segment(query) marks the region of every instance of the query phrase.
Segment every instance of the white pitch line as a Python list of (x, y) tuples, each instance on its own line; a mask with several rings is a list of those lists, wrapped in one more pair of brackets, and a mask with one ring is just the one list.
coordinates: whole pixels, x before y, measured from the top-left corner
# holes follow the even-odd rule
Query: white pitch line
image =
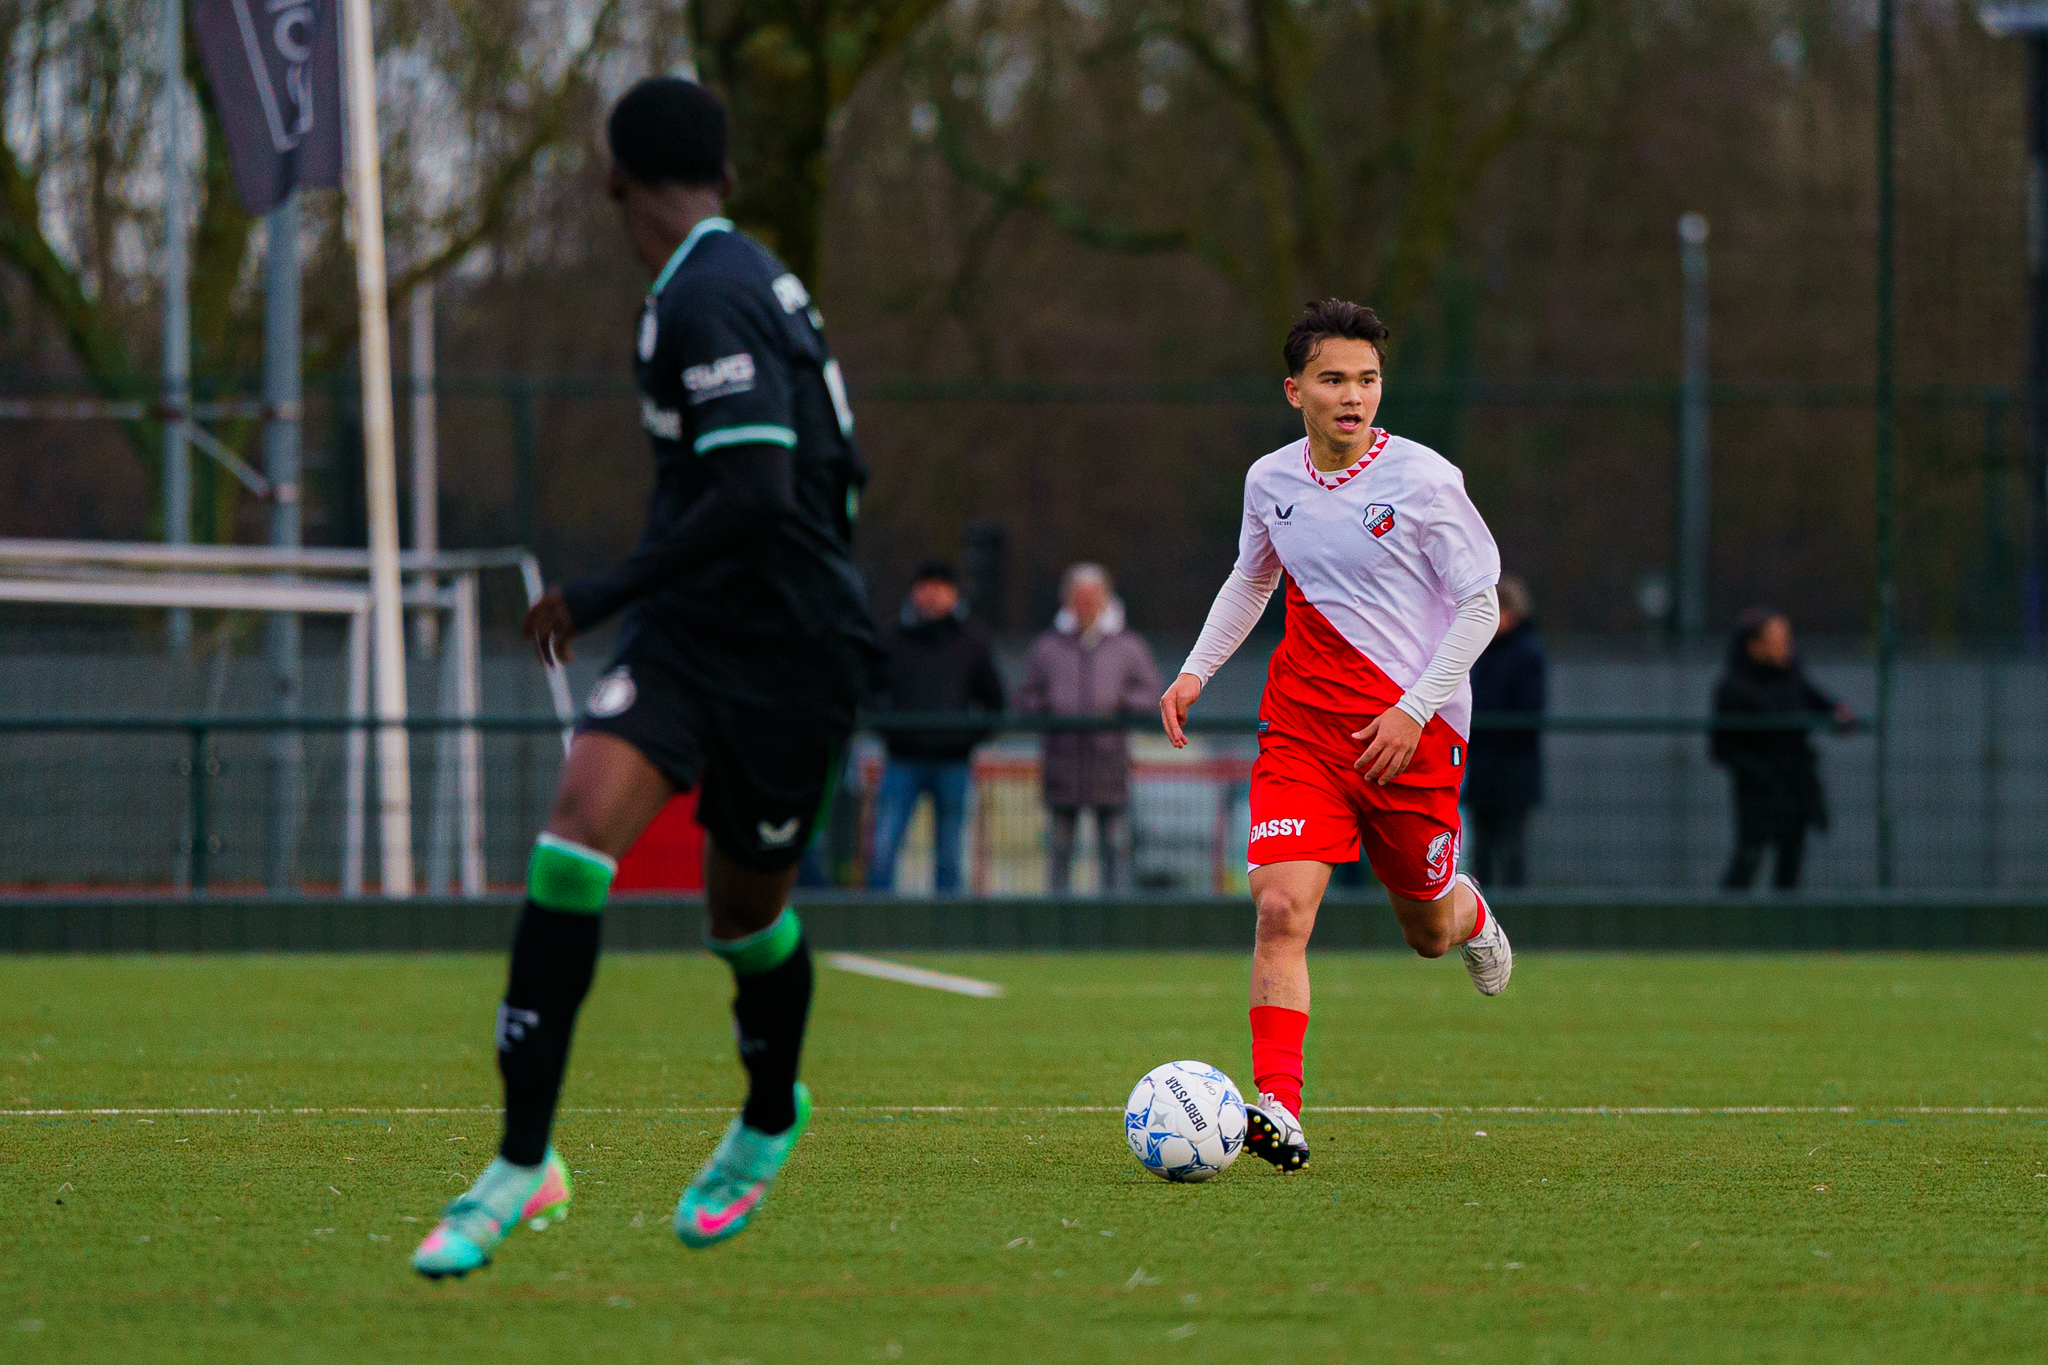
[(1005, 995), (1005, 987), (998, 983), (920, 968), (854, 953), (834, 952), (825, 955), (829, 965), (846, 972), (979, 998), (995, 998)]
[[(1452, 1114), (1509, 1116), (1612, 1117), (1825, 1115), (2048, 1116), (2046, 1106), (1311, 1106), (1303, 1112), (1318, 1114), (1421, 1115)], [(117, 1107), (0, 1109), (0, 1117), (209, 1117), (214, 1116), (325, 1117), (497, 1116), (497, 1106), (443, 1107), (335, 1107), (247, 1108), (211, 1107)], [(1089, 1114), (1120, 1112), (1109, 1105), (987, 1106), (956, 1105), (820, 1105), (823, 1112), (898, 1114)], [(564, 1107), (562, 1114), (590, 1116), (728, 1115), (737, 1111), (734, 1106)]]

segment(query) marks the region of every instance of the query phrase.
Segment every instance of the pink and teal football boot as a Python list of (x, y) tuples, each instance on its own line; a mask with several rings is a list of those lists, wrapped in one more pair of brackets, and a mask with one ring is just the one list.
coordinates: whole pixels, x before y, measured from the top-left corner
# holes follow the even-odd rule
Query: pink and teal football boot
[(799, 1082), (795, 1086), (796, 1121), (783, 1134), (765, 1135), (746, 1126), (742, 1118), (734, 1118), (716, 1149), (682, 1195), (674, 1217), (674, 1230), (685, 1245), (703, 1249), (742, 1232), (765, 1199), (768, 1190), (808, 1125), (813, 1107), (809, 1089)]
[(515, 1166), (501, 1158), (495, 1159), (473, 1187), (449, 1205), (441, 1220), (413, 1254), (412, 1267), (429, 1278), (460, 1277), (490, 1262), (493, 1249), (521, 1222), (532, 1222), (537, 1230), (566, 1216), (572, 1193), (570, 1171), (551, 1147), (538, 1169)]

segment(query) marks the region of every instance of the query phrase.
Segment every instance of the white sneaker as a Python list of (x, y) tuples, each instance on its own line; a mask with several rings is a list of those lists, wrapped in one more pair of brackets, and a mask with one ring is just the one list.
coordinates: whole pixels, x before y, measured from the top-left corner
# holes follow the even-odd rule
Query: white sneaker
[(1484, 908), (1486, 922), (1483, 930), (1462, 946), (1461, 953), (1476, 988), (1484, 996), (1497, 996), (1506, 988), (1512, 972), (1513, 956), (1510, 944), (1497, 916), (1486, 902), (1476, 882), (1467, 874), (1459, 873), (1456, 878), (1469, 886)]
[(1285, 1173), (1293, 1173), (1308, 1164), (1309, 1148), (1298, 1119), (1269, 1093), (1261, 1093), (1257, 1104), (1247, 1106), (1246, 1148)]

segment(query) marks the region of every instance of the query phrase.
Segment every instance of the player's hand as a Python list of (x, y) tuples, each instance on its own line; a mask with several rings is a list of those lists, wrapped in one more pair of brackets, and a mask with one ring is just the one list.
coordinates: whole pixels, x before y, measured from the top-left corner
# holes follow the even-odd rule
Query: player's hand
[(1188, 712), (1204, 687), (1202, 681), (1191, 674), (1183, 673), (1178, 675), (1160, 699), (1160, 709), (1164, 730), (1172, 745), (1177, 749), (1186, 747), (1187, 740), (1183, 727)]
[(532, 642), (537, 656), (544, 666), (569, 663), (573, 658), (571, 643), (577, 631), (561, 589), (552, 586), (527, 612), (522, 625), (522, 637)]
[(1382, 785), (1403, 773), (1412, 760), (1424, 728), (1400, 707), (1390, 707), (1362, 730), (1353, 733), (1351, 738), (1365, 742), (1366, 747), (1353, 766), (1369, 780)]

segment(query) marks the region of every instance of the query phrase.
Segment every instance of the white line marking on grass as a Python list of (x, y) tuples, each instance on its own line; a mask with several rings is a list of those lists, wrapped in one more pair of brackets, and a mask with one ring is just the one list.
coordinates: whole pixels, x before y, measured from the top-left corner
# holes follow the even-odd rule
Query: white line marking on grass
[[(1517, 1116), (1602, 1117), (1827, 1115), (2048, 1116), (2046, 1106), (1311, 1106), (1303, 1112), (1322, 1114), (1405, 1115), (1476, 1114)], [(179, 1117), (249, 1116), (264, 1117), (388, 1117), (497, 1115), (502, 1111), (495, 1105), (452, 1107), (372, 1107), (368, 1106), (294, 1107), (113, 1107), (0, 1109), (0, 1117), (128, 1117), (145, 1115)], [(893, 1114), (1092, 1114), (1121, 1112), (1111, 1105), (976, 1106), (972, 1105), (870, 1105), (818, 1106), (822, 1112)], [(622, 1117), (677, 1115), (729, 1115), (738, 1111), (736, 1106), (654, 1106), (650, 1107), (564, 1107), (561, 1114)]]
[(998, 983), (920, 968), (854, 953), (834, 952), (825, 955), (829, 965), (846, 972), (980, 998), (995, 998), (1005, 995), (1005, 987)]

